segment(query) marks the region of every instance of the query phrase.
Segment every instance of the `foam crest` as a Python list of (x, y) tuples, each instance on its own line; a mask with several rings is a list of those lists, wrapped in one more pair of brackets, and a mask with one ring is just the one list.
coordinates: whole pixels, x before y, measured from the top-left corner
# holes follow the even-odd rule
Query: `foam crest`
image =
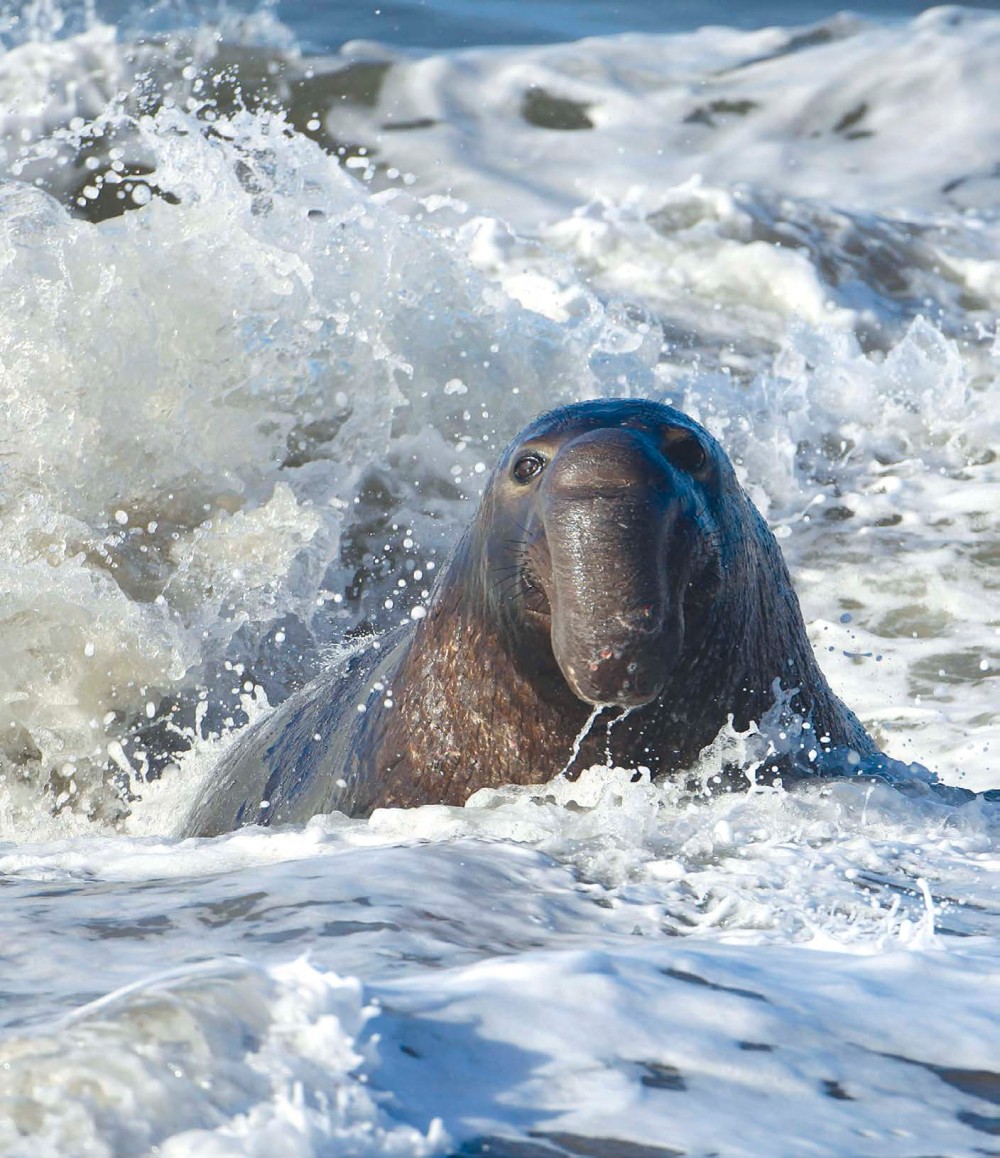
[[(42, 0), (6, 21), (0, 67), (0, 683), (0, 824), (7, 972), (0, 1015), (0, 1149), (17, 1155), (161, 1151), (165, 1154), (699, 1153), (979, 1154), (996, 1132), (998, 804), (859, 778), (769, 788), (752, 777), (769, 744), (795, 737), (782, 706), (746, 734), (725, 727), (683, 784), (651, 784), (644, 770), (599, 766), (533, 786), (482, 791), (463, 808), (433, 806), (177, 841), (187, 808), (243, 726), (300, 685), (361, 626), (387, 627), (419, 611), (501, 445), (537, 411), (592, 394), (657, 396), (686, 408), (717, 434), (782, 543), (823, 669), (888, 752), (977, 789), (997, 786), (996, 639), (989, 616), (996, 563), (997, 187), (996, 15), (949, 7), (889, 26), (841, 16), (811, 28), (614, 37), (541, 47), (422, 54), (356, 44), (334, 57), (306, 59), (272, 16), (138, 9), (116, 30)], [(710, 792), (735, 767), (749, 774), (731, 793)]]
[(179, 968), (123, 988), (76, 1010), (59, 1024), (4, 1040), (0, 1098), (6, 1106), (0, 1139), (6, 1153), (65, 1153), (92, 1150), (99, 1153), (139, 1152), (154, 1148), (166, 1155), (309, 1154), (330, 1146), (351, 1155), (397, 1154), (419, 1156), (439, 1152), (445, 1138), (438, 1122), (425, 1134), (392, 1121), (379, 1107), (358, 1073), (378, 1061), (374, 1042), (358, 1042), (376, 1009), (365, 1004), (359, 981), (319, 972), (301, 959), (268, 972), (236, 959)]
[[(124, 743), (132, 766), (164, 761), (163, 723), (189, 728), (196, 688), (209, 688), (209, 725), (218, 730), (235, 709), (243, 685), (221, 670), (230, 648), (273, 695), (310, 670), (303, 655), (336, 638), (337, 614), (357, 619), (362, 595), (405, 613), (425, 596), (439, 542), (469, 515), (469, 492), (526, 411), (600, 390), (603, 313), (596, 301), (571, 335), (495, 291), (451, 248), (370, 194), (311, 142), (290, 132), (280, 117), (244, 113), (215, 120), (211, 134), (191, 115), (165, 107), (134, 125), (178, 204), (155, 200), (140, 212), (98, 225), (72, 218), (43, 192), (21, 185), (6, 186), (1, 244), (10, 293), (0, 324), (7, 414), (4, 563), (15, 598), (9, 618), (12, 687), (3, 733), (6, 758), (43, 785), (55, 766), (75, 765), (73, 797), (87, 785), (93, 814), (115, 813), (116, 801), (99, 787), (108, 743)], [(53, 577), (45, 602), (30, 593), (40, 569)], [(149, 704), (158, 735), (133, 739)], [(61, 722), (43, 706), (53, 701), (75, 706)], [(55, 682), (44, 655), (61, 656)]]

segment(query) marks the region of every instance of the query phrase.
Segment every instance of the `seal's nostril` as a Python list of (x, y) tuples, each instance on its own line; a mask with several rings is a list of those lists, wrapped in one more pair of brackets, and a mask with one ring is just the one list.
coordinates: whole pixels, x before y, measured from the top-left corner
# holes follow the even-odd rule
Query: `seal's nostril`
[(616, 704), (622, 707), (634, 707), (649, 703), (659, 695), (663, 685), (661, 656), (657, 649), (650, 653), (646, 646), (649, 641), (644, 637), (639, 643), (641, 654), (634, 649), (635, 641), (594, 641), (586, 651), (584, 661), (577, 666), (570, 661), (562, 668), (577, 698), (592, 703)]

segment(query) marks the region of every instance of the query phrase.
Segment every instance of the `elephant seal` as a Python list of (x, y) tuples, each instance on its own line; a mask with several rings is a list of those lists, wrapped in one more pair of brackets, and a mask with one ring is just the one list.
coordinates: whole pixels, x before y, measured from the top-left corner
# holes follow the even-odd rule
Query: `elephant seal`
[[(698, 423), (676, 409), (646, 400), (596, 400), (561, 408), (536, 419), (507, 447), (489, 479), (478, 512), (439, 575), (425, 618), (391, 633), (301, 690), (238, 740), (211, 775), (186, 827), (190, 835), (213, 835), (247, 824), (299, 823), (330, 809), (362, 817), (377, 807), (464, 803), (480, 787), (546, 782), (570, 762), (578, 770), (609, 757), (626, 766), (647, 766), (656, 778), (688, 769), (730, 717), (740, 731), (775, 711), (776, 691), (784, 690), (786, 719), (798, 720), (797, 740), (767, 762), (772, 773), (851, 772), (880, 755), (857, 718), (832, 692), (816, 663), (778, 542), (743, 490), (723, 449)], [(607, 734), (579, 736), (596, 705), (615, 705), (622, 717)]]

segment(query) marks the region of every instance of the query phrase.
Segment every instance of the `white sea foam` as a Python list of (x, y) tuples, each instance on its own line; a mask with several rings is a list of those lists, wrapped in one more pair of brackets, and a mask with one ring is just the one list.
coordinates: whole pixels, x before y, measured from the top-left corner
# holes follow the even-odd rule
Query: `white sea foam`
[[(858, 205), (880, 211), (973, 207), (995, 210), (997, 177), (988, 160), (1000, 150), (1000, 129), (986, 94), (995, 91), (1000, 22), (995, 13), (951, 7), (927, 11), (909, 23), (886, 26), (843, 15), (811, 29), (770, 28), (749, 33), (708, 26), (690, 34), (658, 36), (629, 35), (531, 48), (474, 48), (445, 56), (396, 52), (368, 42), (344, 46), (346, 58), (392, 63), (372, 108), (359, 105), (329, 114), (340, 133), (347, 123), (355, 138), (372, 143), (395, 167), (418, 175), (421, 187), (450, 193), (520, 226), (555, 220), (596, 196), (618, 204), (629, 197), (654, 210), (664, 191), (697, 175), (712, 184), (742, 182), (843, 207)], [(425, 163), (431, 154), (441, 162), (431, 170)]]
[[(588, 1135), (705, 1152), (713, 1139), (743, 1137), (747, 1153), (795, 1154), (820, 1120), (823, 1153), (912, 1154), (913, 1139), (949, 1139), (950, 1153), (972, 1154), (988, 1121), (995, 1042), (997, 808), (978, 801), (956, 808), (866, 784), (809, 786), (791, 796), (772, 790), (687, 804), (675, 788), (634, 784), (632, 770), (593, 768), (577, 781), (484, 793), (468, 807), (382, 811), (366, 822), (321, 817), (296, 832), (249, 830), (211, 841), (109, 838), (7, 848), (0, 856), (7, 887), (12, 978), (0, 1090), (10, 1123), (40, 1152), (77, 1153), (85, 1141), (118, 1153), (156, 1145), (194, 1153), (266, 1152), (269, 1144), (296, 1153), (448, 1153), (462, 1140), (521, 1131)], [(163, 959), (191, 962), (164, 974)]]
[[(274, 20), (230, 21), (247, 97), (266, 75), (285, 113), (200, 104), (219, 68), (214, 26), (136, 45), (106, 27), (26, 40), (1, 57), (0, 538), (0, 864), (5, 902), (0, 1059), (0, 1149), (12, 1154), (424, 1154), (549, 1145), (559, 1154), (621, 1153), (624, 1143), (696, 1154), (976, 1155), (997, 1131), (998, 806), (851, 782), (693, 798), (621, 767), (479, 794), (466, 806), (377, 811), (369, 821), (320, 816), (299, 829), (177, 841), (185, 810), (237, 729), (312, 673), (362, 617), (387, 627), (419, 607), (502, 442), (541, 408), (594, 394), (664, 396), (717, 434), (782, 543), (823, 669), (888, 751), (977, 790), (998, 786), (995, 613), (1000, 271), (995, 202), (997, 16), (947, 8), (892, 27), (841, 17), (820, 28), (644, 37), (433, 55), (356, 45), (334, 59), (304, 62)], [(726, 730), (698, 768), (706, 783), (753, 739)], [(312, 70), (314, 110), (295, 106), (295, 83)], [(107, 218), (118, 191), (143, 208)]]
[(394, 1122), (382, 1112), (357, 1071), (377, 1058), (374, 1042), (358, 1043), (358, 1035), (378, 1009), (364, 1005), (359, 981), (316, 971), (302, 960), (265, 971), (234, 959), (175, 969), (111, 993), (31, 1037), (10, 1036), (4, 1043), (0, 1096), (7, 1109), (0, 1130), (0, 1144), (6, 1154), (156, 1152), (166, 1155), (310, 1155), (330, 1146), (343, 1155), (425, 1155), (441, 1151), (445, 1137), (437, 1121), (425, 1133)]
[[(107, 749), (147, 704), (196, 685), (232, 651), (234, 663), (282, 669), (293, 681), (328, 638), (350, 565), (340, 562), (341, 535), (367, 485), (382, 495), (369, 552), (409, 539), (410, 570), (426, 573), (403, 592), (403, 614), (432, 578), (425, 565), (470, 511), (464, 492), (527, 410), (615, 387), (596, 359), (610, 329), (598, 302), (569, 331), (510, 301), (474, 272), (462, 255), (367, 194), (313, 144), (289, 133), (278, 119), (239, 114), (206, 140), (193, 118), (165, 109), (141, 125), (161, 178), (181, 198), (96, 226), (73, 219), (44, 193), (21, 185), (7, 185), (3, 226), (8, 297), (0, 324), (6, 409), (3, 554), (7, 695), (1, 733), (8, 759), (42, 769), (58, 768), (68, 791), (101, 812), (99, 774)], [(238, 674), (218, 677), (215, 694), (230, 704), (243, 681)], [(450, 396), (446, 386), (460, 376), (478, 401)], [(252, 191), (255, 170), (268, 189), (265, 205)], [(427, 309), (426, 284), (438, 306)]]

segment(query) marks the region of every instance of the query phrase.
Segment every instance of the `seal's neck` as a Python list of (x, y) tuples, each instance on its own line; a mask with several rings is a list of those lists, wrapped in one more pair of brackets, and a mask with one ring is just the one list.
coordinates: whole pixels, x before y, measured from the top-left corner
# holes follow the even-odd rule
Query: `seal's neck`
[[(544, 646), (526, 656), (523, 641), (511, 639), (486, 594), (486, 580), (460, 549), (442, 577), (428, 616), (420, 623), (394, 680), (393, 706), (379, 722), (377, 787), (371, 806), (413, 806), (429, 800), (461, 805), (479, 788), (545, 783), (570, 763), (578, 770), (604, 760), (606, 744), (593, 733), (581, 741), (575, 760), (570, 758), (592, 707), (574, 696)], [(861, 725), (830, 690), (813, 656), (796, 596), (777, 544), (761, 519), (756, 543), (739, 558), (724, 561), (728, 580), (717, 594), (705, 629), (677, 664), (661, 697), (623, 718), (610, 739), (612, 758), (628, 766), (648, 765), (657, 776), (687, 770), (731, 716), (738, 730), (760, 721), (775, 703), (775, 679), (784, 690), (801, 689), (789, 704), (835, 746), (852, 746), (864, 755), (876, 749)]]
[(775, 706), (775, 680), (786, 693), (798, 689), (788, 703), (792, 711), (811, 722), (818, 734), (829, 736), (830, 747), (850, 746), (864, 754), (875, 750), (874, 744), (858, 720), (833, 693), (819, 667), (808, 638), (799, 602), (778, 544), (757, 511), (747, 502), (747, 537), (755, 543), (742, 559), (725, 561), (730, 578), (701, 647), (693, 654), (681, 679), (688, 687), (704, 689), (699, 703), (688, 703), (685, 710), (691, 732), (713, 738), (731, 714), (736, 728), (742, 731), (752, 722), (758, 723)]
[(571, 694), (563, 681), (541, 679), (515, 660), (509, 641), (491, 611), (483, 605), (466, 570), (464, 580), (452, 583), (446, 573), (428, 616), (419, 623), (407, 656), (393, 682), (398, 691), (379, 745), (379, 797), (372, 806), (410, 806), (431, 799), (449, 804), (463, 804), (477, 789), (511, 784), (543, 783), (557, 774), (570, 756), (574, 740), (591, 709)]

